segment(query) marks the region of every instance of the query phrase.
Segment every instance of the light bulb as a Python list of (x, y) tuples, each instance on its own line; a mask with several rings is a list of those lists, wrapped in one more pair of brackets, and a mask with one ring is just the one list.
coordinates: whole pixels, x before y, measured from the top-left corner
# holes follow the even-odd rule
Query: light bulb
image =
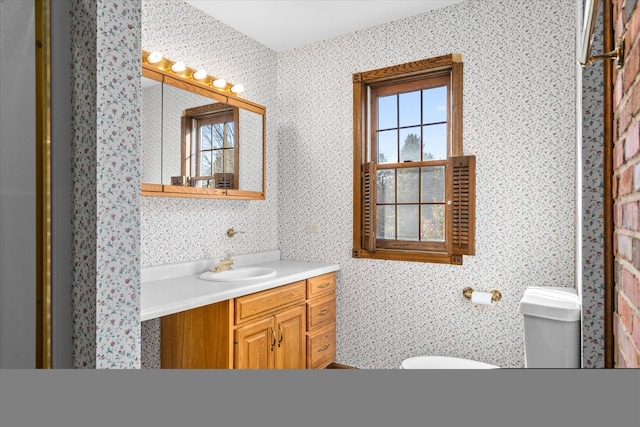
[(236, 84), (230, 88), (233, 93), (240, 93), (244, 91), (244, 88), (242, 84)]
[(214, 87), (219, 88), (225, 88), (227, 83), (226, 82), (224, 79), (219, 78), (215, 80), (214, 80), (212, 84)]
[(200, 80), (204, 79), (207, 75), (206, 71), (203, 69), (201, 69), (193, 73), (193, 78), (196, 80)]
[(154, 64), (159, 62), (161, 61), (163, 56), (162, 53), (156, 51), (151, 53), (147, 56), (147, 62), (151, 63), (149, 64)]
[(171, 70), (176, 73), (178, 73), (183, 72), (186, 68), (185, 64), (182, 62), (180, 61), (175, 63), (171, 66)]

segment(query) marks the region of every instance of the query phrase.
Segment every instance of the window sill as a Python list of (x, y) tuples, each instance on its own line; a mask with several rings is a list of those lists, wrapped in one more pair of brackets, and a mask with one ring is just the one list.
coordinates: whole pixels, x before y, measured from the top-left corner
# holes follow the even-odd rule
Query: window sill
[(435, 263), (457, 265), (462, 265), (462, 255), (455, 255), (444, 253), (427, 252), (378, 250), (374, 251), (371, 251), (355, 248), (352, 251), (352, 258), (365, 258), (391, 260), (416, 262)]

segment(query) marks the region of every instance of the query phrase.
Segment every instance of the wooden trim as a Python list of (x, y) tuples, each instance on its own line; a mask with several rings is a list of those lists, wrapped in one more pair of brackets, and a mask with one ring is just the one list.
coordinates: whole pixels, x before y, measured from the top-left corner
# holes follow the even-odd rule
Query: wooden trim
[(366, 145), (364, 128), (365, 122), (363, 115), (357, 113), (365, 111), (366, 94), (364, 92), (366, 88), (361, 79), (361, 74), (353, 74), (353, 135), (353, 200), (352, 204), (353, 208), (353, 248), (361, 248), (362, 212), (362, 200), (361, 202), (362, 184), (361, 176), (362, 170), (362, 165), (366, 162), (365, 145)]
[(35, 367), (39, 369), (51, 369), (51, 151), (51, 116), (50, 65), (51, 54), (50, 37), (50, 0), (35, 0), (35, 23), (36, 67), (35, 72), (36, 116), (36, 235), (36, 324)]
[(375, 251), (369, 251), (358, 248), (354, 248), (351, 255), (355, 258), (365, 258), (391, 260), (437, 263), (445, 264), (462, 265), (462, 256), (458, 255), (453, 255), (445, 253), (425, 252), (403, 251), (390, 251), (379, 249)]
[(454, 55), (449, 54), (437, 57), (407, 63), (378, 69), (360, 73), (361, 81), (367, 83), (383, 81), (387, 79), (395, 77), (401, 74), (405, 75), (409, 75), (412, 73), (419, 73), (430, 70), (435, 70), (439, 68), (443, 68), (450, 67), (454, 62)]
[(358, 369), (358, 368), (346, 365), (333, 362), (334, 363), (330, 363), (326, 368), (327, 369)]
[[(603, 71), (604, 89), (603, 100), (604, 108), (603, 175), (604, 198), (603, 202), (604, 230), (604, 341), (605, 368), (613, 368), (615, 364), (615, 339), (613, 331), (614, 309), (614, 289), (615, 285), (614, 276), (615, 261), (613, 247), (614, 233), (613, 210), (613, 111), (613, 61), (603, 61)], [(603, 52), (609, 52), (613, 50), (613, 23), (612, 4), (611, 0), (603, 0)]]
[(454, 62), (452, 65), (451, 82), (450, 89), (452, 93), (452, 107), (450, 110), (452, 114), (450, 126), (451, 132), (451, 152), (450, 156), (454, 157), (463, 155), (463, 64), (460, 62)]

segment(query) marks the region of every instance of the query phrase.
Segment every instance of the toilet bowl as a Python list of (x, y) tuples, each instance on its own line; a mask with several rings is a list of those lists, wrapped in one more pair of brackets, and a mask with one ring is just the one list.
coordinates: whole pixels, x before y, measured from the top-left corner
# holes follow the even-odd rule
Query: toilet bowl
[(418, 356), (410, 358), (404, 360), (401, 365), (401, 369), (497, 369), (499, 366), (477, 361), (454, 357), (436, 356)]

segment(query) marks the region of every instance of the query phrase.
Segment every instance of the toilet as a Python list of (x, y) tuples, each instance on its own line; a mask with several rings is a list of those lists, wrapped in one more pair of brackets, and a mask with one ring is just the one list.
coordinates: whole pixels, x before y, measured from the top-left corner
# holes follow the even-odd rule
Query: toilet
[(581, 327), (581, 304), (575, 288), (559, 287), (529, 287), (525, 291), (519, 306), (519, 312), (524, 316), (525, 368), (581, 368), (581, 347), (580, 343)]
[[(519, 305), (519, 312), (524, 316), (525, 368), (581, 368), (580, 338), (581, 305), (576, 290), (572, 288), (560, 287), (528, 287), (525, 291)], [(418, 356), (405, 359), (401, 365), (401, 369), (495, 369), (499, 366), (477, 361), (454, 357), (434, 356)]]
[(500, 367), (486, 363), (462, 358), (439, 356), (419, 356), (410, 358), (404, 360), (401, 365), (401, 369), (496, 369)]

